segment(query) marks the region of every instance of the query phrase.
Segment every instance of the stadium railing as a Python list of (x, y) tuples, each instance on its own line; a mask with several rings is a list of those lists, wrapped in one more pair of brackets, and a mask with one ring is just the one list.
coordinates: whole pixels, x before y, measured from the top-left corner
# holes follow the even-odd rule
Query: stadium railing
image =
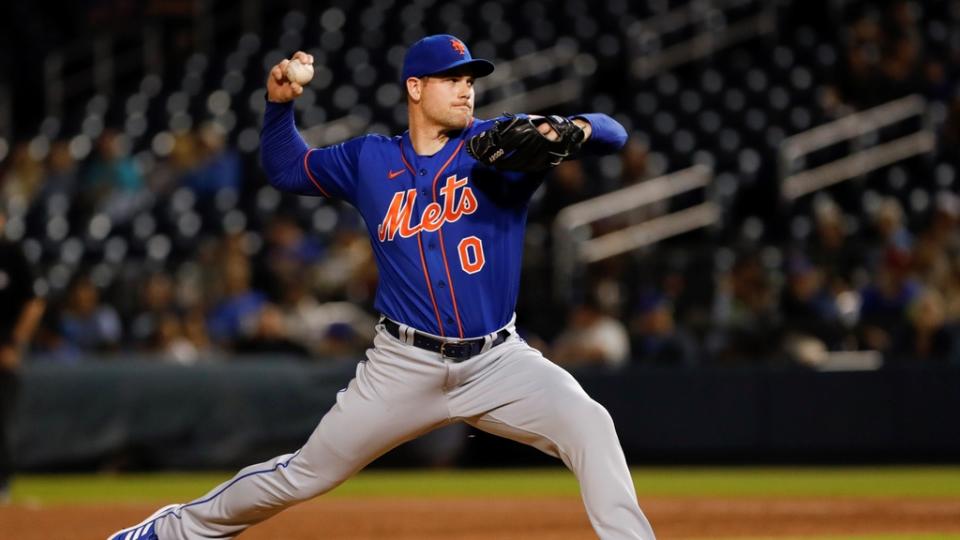
[[(772, 33), (776, 27), (777, 2), (766, 2), (754, 0), (714, 0), (710, 1), (693, 1), (668, 12), (650, 17), (637, 23), (630, 31), (635, 52), (631, 70), (634, 77), (645, 80), (683, 64), (706, 57), (719, 50), (761, 35)], [(671, 44), (673, 34), (682, 35), (681, 40)]]
[[(851, 114), (784, 139), (779, 150), (779, 162), (782, 197), (789, 201), (913, 156), (933, 151), (936, 146), (936, 136), (927, 119), (927, 102), (921, 95), (911, 95), (862, 111)], [(813, 166), (805, 158), (816, 152), (842, 143), (851, 143), (853, 151), (829, 162)], [(888, 142), (879, 142), (881, 131), (914, 118), (919, 120), (917, 129)]]
[(721, 220), (721, 206), (707, 196), (705, 201), (683, 209), (652, 217), (642, 218), (636, 223), (593, 238), (589, 225), (623, 214), (662, 202), (697, 189), (708, 188), (714, 177), (712, 169), (704, 165), (694, 166), (614, 191), (568, 206), (559, 212), (553, 223), (555, 285), (557, 298), (568, 298), (570, 291), (569, 284), (582, 266), (646, 246), (674, 236), (712, 225)]

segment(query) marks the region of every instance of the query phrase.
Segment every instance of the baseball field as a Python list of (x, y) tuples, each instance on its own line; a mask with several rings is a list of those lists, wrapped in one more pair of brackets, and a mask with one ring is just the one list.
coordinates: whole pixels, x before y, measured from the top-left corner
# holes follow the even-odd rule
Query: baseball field
[[(798, 468), (634, 468), (639, 500), (661, 539), (865, 539), (906, 540), (960, 539), (960, 467)], [(293, 508), (243, 534), (248, 540), (354, 539), (586, 539), (594, 537), (578, 495), (576, 480), (567, 470), (559, 469), (456, 471), (366, 471), (329, 494)], [(0, 540), (56, 539), (60, 540), (101, 539), (116, 528), (135, 523), (164, 503), (189, 500), (228, 478), (229, 474), (203, 474), (91, 475), (21, 475), (14, 484), (12, 504), (0, 507)]]

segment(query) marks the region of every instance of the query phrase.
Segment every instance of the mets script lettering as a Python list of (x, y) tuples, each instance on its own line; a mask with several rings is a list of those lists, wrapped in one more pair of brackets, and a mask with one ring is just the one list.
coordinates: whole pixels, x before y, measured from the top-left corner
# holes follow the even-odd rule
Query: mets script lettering
[[(383, 220), (378, 227), (378, 235), (381, 242), (392, 241), (398, 232), (403, 239), (412, 236), (421, 231), (430, 232), (436, 231), (445, 223), (458, 221), (462, 216), (474, 213), (477, 208), (477, 201), (470, 187), (465, 187), (468, 182), (466, 178), (458, 180), (454, 174), (446, 178), (446, 184), (439, 190), (443, 200), (442, 207), (439, 202), (431, 202), (424, 209), (417, 224), (411, 223), (415, 200), (417, 196), (417, 189), (412, 189), (395, 193)], [(462, 187), (462, 194), (457, 202), (456, 194)]]

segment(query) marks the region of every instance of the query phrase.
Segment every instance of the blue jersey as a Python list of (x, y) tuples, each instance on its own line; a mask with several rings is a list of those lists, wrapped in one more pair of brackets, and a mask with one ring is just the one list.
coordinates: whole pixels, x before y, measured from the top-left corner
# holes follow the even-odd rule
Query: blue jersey
[[(463, 148), (470, 137), (491, 127), (494, 120), (474, 120), (470, 126), (452, 135), (441, 151), (427, 157), (415, 153), (408, 132), (394, 138), (369, 134), (326, 148), (309, 148), (296, 131), (292, 104), (268, 103), (261, 138), (261, 160), (271, 184), (282, 191), (341, 199), (357, 208), (366, 224), (380, 274), (374, 307), (391, 319), (429, 333), (448, 337), (473, 338), (494, 332), (511, 321), (518, 293), (528, 202), (542, 177), (500, 172), (481, 165)], [(623, 126), (604, 114), (577, 115), (592, 124), (592, 135), (583, 150), (606, 154), (618, 150), (627, 141)]]

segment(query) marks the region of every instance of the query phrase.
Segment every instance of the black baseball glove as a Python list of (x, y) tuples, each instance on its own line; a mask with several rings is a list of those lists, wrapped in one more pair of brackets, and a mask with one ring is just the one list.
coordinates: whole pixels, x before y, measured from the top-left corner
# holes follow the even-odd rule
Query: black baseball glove
[[(496, 121), (493, 127), (472, 137), (467, 143), (467, 150), (477, 161), (504, 171), (539, 172), (547, 170), (557, 165), (565, 159), (573, 158), (579, 150), (585, 136), (583, 130), (567, 118), (555, 115), (535, 118), (524, 115), (516, 115), (505, 113), (505, 118)], [(548, 122), (559, 136), (554, 142), (550, 140), (538, 130), (538, 126)]]

